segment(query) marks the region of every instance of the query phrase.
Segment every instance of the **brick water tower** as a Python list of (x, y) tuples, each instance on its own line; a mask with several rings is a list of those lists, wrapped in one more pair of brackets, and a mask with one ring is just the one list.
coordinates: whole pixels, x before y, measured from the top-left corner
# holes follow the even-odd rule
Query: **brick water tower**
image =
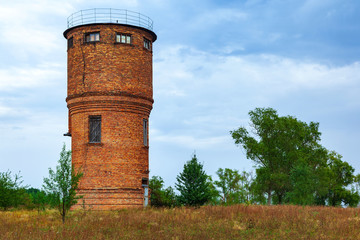
[(77, 12), (68, 17), (68, 28), (63, 34), (68, 43), (67, 57), (68, 71), (67, 105), (69, 112), (69, 130), (66, 136), (71, 136), (72, 160), (75, 169), (84, 173), (83, 177), (80, 181), (78, 193), (84, 196), (74, 208), (84, 207), (88, 209), (101, 210), (116, 209), (127, 207), (146, 206), (148, 200), (149, 156), (149, 143), (148, 132), (149, 116), (152, 109), (153, 99), (152, 74), (152, 44), (157, 37), (153, 30), (152, 20), (142, 14), (130, 11), (117, 9), (91, 9)]

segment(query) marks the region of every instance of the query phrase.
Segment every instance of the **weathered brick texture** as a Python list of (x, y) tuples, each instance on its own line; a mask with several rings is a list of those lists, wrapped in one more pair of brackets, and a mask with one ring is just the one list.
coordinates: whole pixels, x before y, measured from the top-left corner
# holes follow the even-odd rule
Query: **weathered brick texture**
[[(73, 38), (73, 46), (68, 49), (68, 96), (66, 100), (69, 111), (69, 132), (72, 137), (72, 159), (75, 169), (82, 171), (84, 175), (80, 182), (78, 194), (85, 195), (74, 208), (82, 207), (100, 210), (116, 209), (124, 207), (143, 206), (144, 202), (144, 190), (142, 186), (142, 178), (148, 178), (149, 169), (148, 158), (148, 146), (144, 146), (143, 133), (143, 119), (148, 119), (152, 108), (153, 100), (152, 77), (152, 51), (144, 48), (144, 37), (152, 42), (156, 41), (156, 36), (153, 32), (139, 27), (116, 24), (92, 24), (79, 26), (65, 30), (64, 35), (67, 39)], [(89, 143), (89, 116), (98, 116), (101, 115), (101, 143)], [(130, 34), (132, 38), (132, 44), (116, 43), (116, 33)], [(100, 42), (84, 42), (85, 33), (100, 32)]]

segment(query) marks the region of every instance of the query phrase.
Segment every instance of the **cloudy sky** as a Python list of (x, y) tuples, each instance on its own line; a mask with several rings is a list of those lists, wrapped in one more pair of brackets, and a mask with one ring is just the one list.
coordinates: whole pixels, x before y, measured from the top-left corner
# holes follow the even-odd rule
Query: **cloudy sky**
[(70, 147), (70, 138), (62, 136), (67, 130), (66, 83), (66, 41), (62, 34), (67, 27), (67, 17), (78, 10), (93, 8), (110, 8), (126, 9), (142, 13), (153, 19), (155, 32), (159, 36), (153, 47), (154, 107), (150, 117), (150, 174), (163, 176), (166, 185), (173, 185), (179, 172), (195, 151), (208, 174), (213, 175), (219, 167), (250, 171), (254, 169), (252, 162), (246, 158), (242, 149), (235, 146), (229, 131), (249, 124), (248, 112), (256, 107), (273, 107), (281, 115), (290, 115), (307, 122), (319, 122), (323, 146), (339, 153), (356, 169), (356, 173), (360, 172), (359, 150), (360, 124), (360, 0), (236, 0), (232, 1), (188, 0), (175, 1), (171, 0), (103, 0), (99, 1), (89, 0), (31, 0), (0, 0), (0, 171), (21, 172), (25, 184), (40, 188), (50, 166), (55, 168), (63, 142)]

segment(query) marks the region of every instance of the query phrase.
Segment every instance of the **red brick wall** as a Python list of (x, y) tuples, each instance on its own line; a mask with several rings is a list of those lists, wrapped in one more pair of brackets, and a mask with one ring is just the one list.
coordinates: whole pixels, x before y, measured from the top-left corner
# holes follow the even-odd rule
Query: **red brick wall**
[[(68, 49), (68, 92), (67, 103), (69, 110), (69, 131), (72, 137), (72, 159), (75, 169), (83, 171), (84, 175), (80, 182), (78, 193), (85, 196), (74, 208), (84, 207), (94, 209), (115, 209), (132, 206), (142, 206), (144, 201), (144, 190), (142, 186), (142, 178), (148, 178), (148, 146), (144, 146), (143, 137), (143, 119), (148, 119), (153, 104), (152, 75), (152, 52), (142, 46), (145, 37), (153, 42), (157, 39), (155, 34), (145, 29), (115, 24), (82, 25), (66, 31), (63, 35), (68, 39), (73, 37), (74, 45)], [(101, 143), (89, 143), (89, 118), (93, 115), (101, 115)], [(116, 33), (131, 34), (133, 44), (115, 43)], [(85, 33), (100, 32), (100, 42), (90, 43), (84, 43)]]

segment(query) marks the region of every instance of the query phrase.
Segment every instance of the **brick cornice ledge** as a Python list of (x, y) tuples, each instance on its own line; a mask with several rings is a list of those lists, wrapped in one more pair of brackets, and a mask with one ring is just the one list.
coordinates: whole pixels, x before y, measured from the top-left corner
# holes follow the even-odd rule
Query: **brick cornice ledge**
[(124, 96), (128, 97), (137, 98), (143, 99), (151, 102), (152, 103), (155, 101), (151, 98), (140, 95), (127, 92), (117, 92), (105, 91), (101, 91), (99, 92), (85, 92), (85, 93), (69, 95), (66, 99), (66, 101), (68, 101), (76, 98), (92, 96)]

